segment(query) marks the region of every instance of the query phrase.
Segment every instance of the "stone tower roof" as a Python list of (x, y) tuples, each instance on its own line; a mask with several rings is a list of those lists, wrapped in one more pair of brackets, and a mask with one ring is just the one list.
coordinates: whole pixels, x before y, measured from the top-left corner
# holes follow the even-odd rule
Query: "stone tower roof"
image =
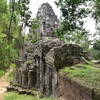
[(40, 35), (41, 37), (48, 36), (53, 36), (53, 32), (58, 28), (58, 25), (59, 21), (52, 8), (48, 3), (43, 3), (39, 9), (38, 8), (37, 17), (38, 21), (39, 19), (40, 24), (39, 29)]
[(37, 17), (39, 20), (44, 19), (48, 18), (47, 17), (51, 18), (56, 21), (58, 21), (58, 19), (53, 10), (49, 3), (43, 3), (39, 9), (37, 13)]

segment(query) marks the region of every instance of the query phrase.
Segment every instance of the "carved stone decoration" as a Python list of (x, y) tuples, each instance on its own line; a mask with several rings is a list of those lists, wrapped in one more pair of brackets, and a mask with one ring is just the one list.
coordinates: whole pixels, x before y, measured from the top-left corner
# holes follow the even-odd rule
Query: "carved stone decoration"
[(37, 13), (37, 19), (39, 20), (40, 24), (39, 29), (40, 35), (41, 37), (46, 36), (52, 36), (54, 31), (56, 31), (54, 30), (58, 28), (59, 21), (52, 8), (48, 3), (43, 3), (45, 4), (42, 4)]

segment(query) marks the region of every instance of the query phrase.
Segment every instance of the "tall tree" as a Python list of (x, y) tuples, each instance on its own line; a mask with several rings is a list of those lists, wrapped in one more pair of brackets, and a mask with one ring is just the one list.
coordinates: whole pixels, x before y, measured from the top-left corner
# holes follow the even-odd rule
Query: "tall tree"
[(11, 34), (12, 22), (13, 21), (14, 21), (15, 16), (14, 18), (15, 5), (15, 0), (9, 0), (10, 10), (9, 8), (10, 12), (10, 17), (8, 29), (7, 36), (8, 34), (8, 40), (11, 40), (12, 35)]
[(94, 9), (93, 16), (96, 21), (96, 25), (97, 31), (96, 35), (99, 36), (100, 39), (100, 0), (94, 0)]
[(86, 35), (86, 31), (83, 27), (84, 23), (83, 18), (86, 18), (87, 16), (90, 12), (89, 8), (87, 7), (90, 0), (56, 0), (56, 2), (55, 2), (58, 7), (59, 7), (62, 14), (61, 19), (62, 19), (61, 24), (60, 31), (57, 32), (60, 34), (66, 34), (67, 32), (67, 38), (70, 40), (74, 35), (72, 34), (78, 31), (81, 32), (81, 36)]
[(94, 0), (94, 10), (95, 8), (94, 13), (94, 18), (98, 21), (96, 22), (100, 22), (100, 0)]
[(30, 25), (31, 11), (29, 10), (29, 6), (30, 0), (19, 0), (18, 2), (18, 6), (21, 19), (22, 27), (22, 32), (24, 27), (25, 30), (25, 27), (29, 27)]
[(20, 52), (19, 50), (19, 55), (21, 55), (23, 51), (23, 46), (25, 38), (25, 31), (26, 27), (29, 27), (31, 22), (30, 20), (31, 16), (31, 11), (29, 10), (29, 6), (30, 0), (18, 0), (18, 9), (20, 16), (20, 21), (21, 25), (19, 35), (19, 40), (18, 45), (19, 43), (19, 48)]
[[(0, 47), (1, 45), (0, 50), (0, 69), (4, 69), (8, 68), (11, 63), (14, 62), (14, 61), (17, 56), (16, 49), (15, 51), (14, 45), (15, 39), (13, 39), (13, 42), (8, 43), (8, 37), (7, 39), (8, 35), (7, 33), (8, 33), (9, 20), (11, 17), (10, 16), (9, 9), (8, 11), (9, 4), (8, 6), (6, 0), (0, 0), (0, 10), (1, 8), (0, 13), (0, 20), (1, 18), (0, 25)], [(16, 32), (16, 30), (12, 31), (15, 32)], [(14, 23), (13, 26), (15, 26)]]

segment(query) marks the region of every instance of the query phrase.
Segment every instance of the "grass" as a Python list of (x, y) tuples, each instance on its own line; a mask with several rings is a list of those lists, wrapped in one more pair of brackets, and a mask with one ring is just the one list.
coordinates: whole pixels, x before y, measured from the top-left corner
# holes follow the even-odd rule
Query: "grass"
[(28, 95), (19, 95), (18, 93), (14, 92), (7, 92), (5, 95), (3, 100), (52, 100), (54, 99), (45, 98), (41, 98), (35, 97)]
[(2, 70), (0, 70), (0, 79), (4, 74), (5, 72)]
[(70, 67), (66, 67), (63, 69), (59, 71), (67, 74), (66, 75), (72, 79), (77, 81), (81, 83), (83, 85), (87, 86), (88, 87), (95, 88), (100, 90), (100, 68), (95, 68), (94, 65), (89, 64), (91, 65), (82, 64), (78, 64)]

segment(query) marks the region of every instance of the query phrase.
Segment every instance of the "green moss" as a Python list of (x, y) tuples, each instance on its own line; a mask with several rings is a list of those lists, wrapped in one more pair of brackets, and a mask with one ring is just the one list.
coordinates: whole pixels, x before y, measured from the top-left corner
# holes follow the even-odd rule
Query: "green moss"
[(52, 100), (54, 99), (46, 98), (41, 98), (35, 97), (28, 95), (19, 95), (18, 93), (14, 92), (10, 92), (6, 93), (3, 100)]
[(37, 42), (39, 40), (37, 39), (33, 39), (32, 42), (33, 44)]
[(77, 64), (79, 65), (75, 65), (70, 67), (66, 67), (63, 69), (59, 71), (67, 74), (66, 75), (72, 79), (77, 81), (81, 83), (81, 84), (86, 86), (89, 87), (93, 88), (100, 89), (100, 69), (99, 68), (95, 68), (93, 65), (89, 65), (88, 63), (88, 65), (84, 64)]
[(31, 60), (27, 61), (26, 60), (25, 64), (32, 64), (33, 61)]

